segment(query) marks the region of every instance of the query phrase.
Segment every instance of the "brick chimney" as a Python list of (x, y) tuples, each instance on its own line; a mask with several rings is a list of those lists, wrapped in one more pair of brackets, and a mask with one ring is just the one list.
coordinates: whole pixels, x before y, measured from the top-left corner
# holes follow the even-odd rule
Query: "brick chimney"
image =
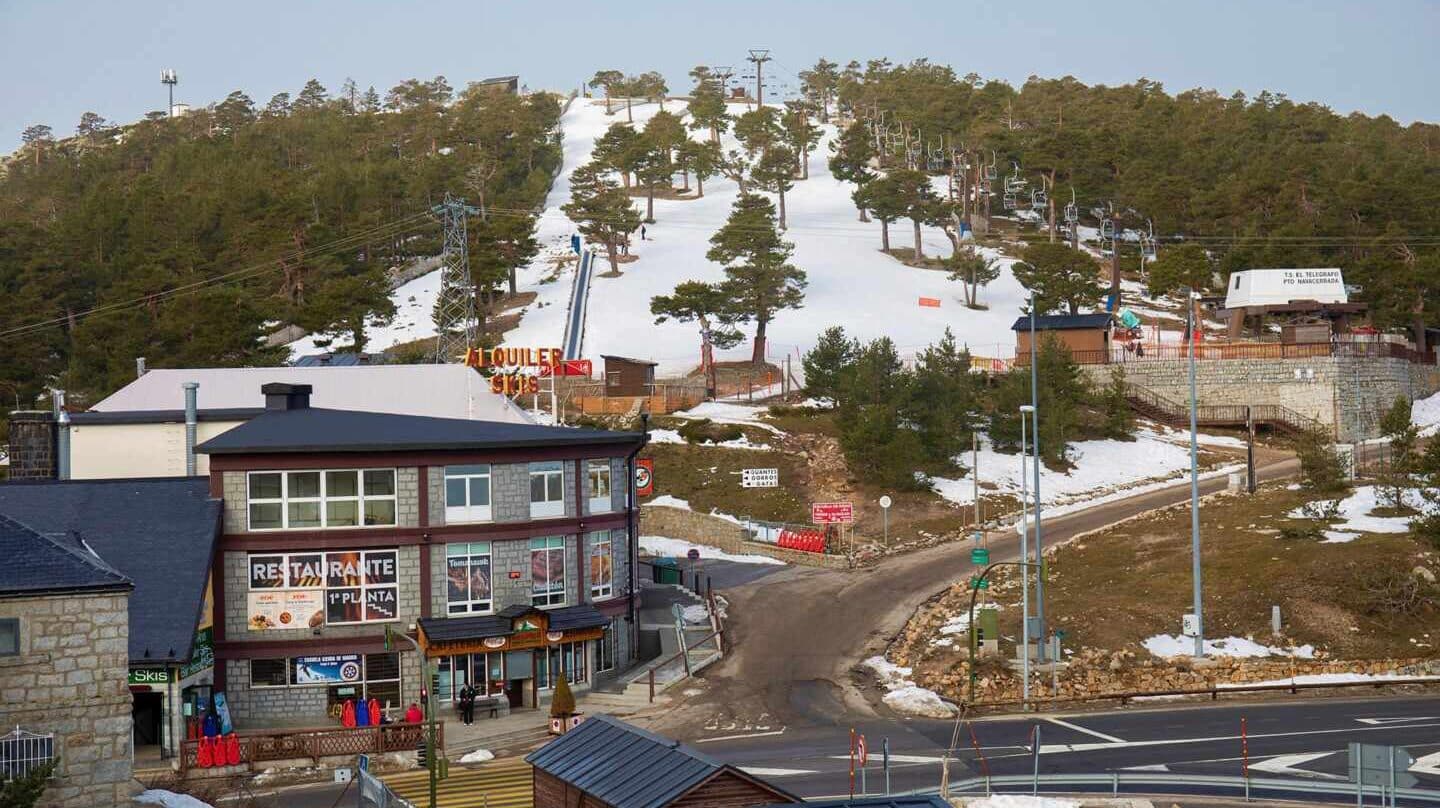
[(57, 421), (53, 412), (41, 410), (12, 411), (9, 422), (9, 478), (13, 480), (56, 479), (58, 474), (57, 461)]

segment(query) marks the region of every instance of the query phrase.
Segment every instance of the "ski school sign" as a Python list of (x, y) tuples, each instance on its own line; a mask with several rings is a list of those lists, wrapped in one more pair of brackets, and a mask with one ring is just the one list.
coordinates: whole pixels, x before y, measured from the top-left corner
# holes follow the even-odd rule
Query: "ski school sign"
[(547, 376), (590, 376), (591, 364), (589, 360), (565, 360), (559, 348), (514, 348), (501, 346), (489, 349), (468, 349), (464, 364), (487, 373), (493, 393), (509, 396), (539, 393), (539, 378)]

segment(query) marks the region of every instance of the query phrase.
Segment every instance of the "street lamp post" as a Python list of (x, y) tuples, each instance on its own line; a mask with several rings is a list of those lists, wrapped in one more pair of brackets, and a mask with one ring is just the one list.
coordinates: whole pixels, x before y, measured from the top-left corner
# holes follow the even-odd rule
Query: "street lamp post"
[[(1022, 491), (1022, 516), (1020, 530), (1021, 562), (1030, 563), (1028, 539), (1028, 483), (1026, 473), (1026, 423), (1029, 416), (1034, 413), (1034, 407), (1030, 405), (1021, 405), (1019, 409), (1021, 420), (1021, 469)], [(1022, 675), (1022, 701), (1028, 704), (1030, 683), (1029, 674), (1029, 575), (1022, 575), (1022, 640), (1021, 653)]]
[(1191, 508), (1193, 609), (1195, 620), (1194, 657), (1204, 657), (1203, 641), (1204, 632), (1202, 595), (1202, 574), (1199, 505), (1198, 448), (1197, 422), (1198, 418), (1198, 406), (1196, 372), (1195, 306), (1198, 297), (1193, 289), (1187, 289), (1187, 312), (1186, 323), (1189, 346), (1188, 368), (1190, 400), (1189, 414), (1190, 422)]
[[(1041, 474), (1038, 417), (1038, 358), (1036, 320), (1036, 304), (1035, 293), (1033, 288), (1030, 292), (1030, 340), (1032, 400), (1031, 404), (1034, 429), (1032, 442), (1033, 453), (1034, 509), (1034, 542), (1037, 562), (1043, 561), (1043, 547), (1041, 517)], [(1036, 611), (1037, 625), (1040, 631), (1040, 642), (1037, 655), (1038, 662), (1045, 662), (1044, 624), (1044, 575), (1037, 575), (1036, 588)]]
[(437, 802), (439, 764), (437, 757), (437, 743), (435, 719), (434, 690), (436, 673), (417, 641), (402, 631), (396, 631), (387, 625), (385, 631), (385, 648), (390, 648), (392, 638), (401, 638), (413, 646), (418, 655), (424, 681), (422, 687), (426, 695), (425, 701), (426, 723), (426, 760), (429, 776), (429, 808), (436, 808)]

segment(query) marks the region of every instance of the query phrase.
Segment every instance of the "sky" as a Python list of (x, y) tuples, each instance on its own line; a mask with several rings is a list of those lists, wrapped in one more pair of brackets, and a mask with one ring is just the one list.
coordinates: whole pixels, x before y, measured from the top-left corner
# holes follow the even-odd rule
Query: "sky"
[(0, 0), (0, 152), (15, 149), (24, 126), (43, 122), (68, 135), (85, 110), (125, 123), (167, 104), (160, 69), (173, 68), (179, 75), (176, 100), (200, 107), (242, 88), (260, 105), (278, 91), (296, 92), (311, 76), (336, 91), (347, 76), (383, 92), (405, 78), (444, 75), (457, 89), (478, 78), (516, 73), (532, 89), (570, 90), (603, 66), (633, 73), (659, 69), (676, 93), (689, 87), (687, 71), (698, 64), (743, 66), (748, 48), (769, 48), (776, 90), (821, 56), (839, 62), (885, 57), (897, 62), (923, 58), (1019, 85), (1029, 76), (1072, 75), (1086, 83), (1123, 84), (1145, 76), (1173, 92), (1198, 87), (1251, 94), (1266, 89), (1347, 112), (1390, 115), (1403, 123), (1440, 120), (1440, 94), (1431, 83), (1440, 72), (1440, 1), (1342, 2), (1338, 0), (1217, 0), (1201, 3), (1164, 0), (1112, 0), (1106, 3), (888, 0), (884, 2), (782, 0), (711, 2), (631, 0), (480, 0), (476, 2), (313, 2), (309, 0), (224, 2)]

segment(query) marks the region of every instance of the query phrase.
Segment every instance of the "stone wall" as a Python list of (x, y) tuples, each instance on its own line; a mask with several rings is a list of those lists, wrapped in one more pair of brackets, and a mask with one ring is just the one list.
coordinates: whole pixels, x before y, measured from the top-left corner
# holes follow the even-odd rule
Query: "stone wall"
[(48, 411), (14, 411), (9, 416), (9, 478), (14, 480), (29, 479), (54, 479), (57, 475), (57, 425), (53, 415)]
[(713, 547), (732, 554), (762, 555), (794, 564), (830, 568), (848, 568), (850, 564), (847, 556), (835, 554), (820, 554), (784, 549), (771, 544), (748, 540), (742, 527), (726, 519), (675, 507), (647, 505), (640, 509), (639, 522), (640, 536), (651, 535), (682, 539), (694, 543)]
[(128, 593), (0, 599), (0, 618), (20, 618), (20, 655), (0, 658), (0, 725), (6, 733), (18, 726), (29, 732), (55, 735), (55, 752), (61, 762), (55, 779), (39, 803), (44, 808), (86, 808), (125, 805), (136, 791), (132, 777), (132, 701), (128, 688)]
[[(1302, 359), (1244, 359), (1196, 361), (1196, 382), (1201, 405), (1249, 405), (1278, 404), (1331, 427), (1337, 440), (1348, 443), (1377, 436), (1379, 419), (1397, 396), (1420, 399), (1440, 389), (1440, 374), (1435, 366), (1416, 365), (1401, 359), (1326, 356)], [(1097, 386), (1109, 383), (1114, 367), (1123, 368), (1126, 381), (1183, 404), (1189, 400), (1188, 363), (1184, 360), (1131, 361), (1122, 365), (1086, 365), (1081, 369)]]

